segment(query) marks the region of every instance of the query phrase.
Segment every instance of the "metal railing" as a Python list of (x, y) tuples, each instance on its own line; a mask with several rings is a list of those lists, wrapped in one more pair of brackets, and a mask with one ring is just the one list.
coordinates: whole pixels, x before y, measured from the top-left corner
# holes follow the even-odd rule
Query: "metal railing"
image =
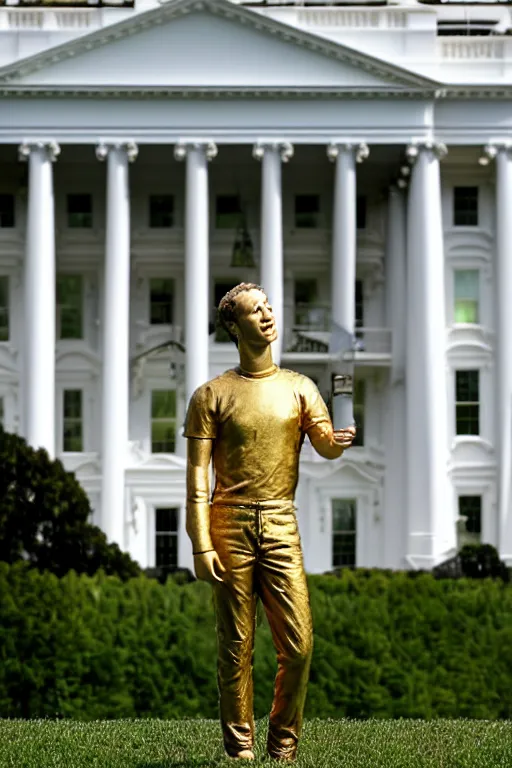
[[(296, 303), (292, 309), (293, 313), (293, 325), (285, 330), (285, 352), (328, 352), (331, 330), (331, 315), (330, 304), (308, 304)], [(355, 349), (356, 353), (379, 354), (391, 354), (392, 340), (391, 330), (386, 328), (373, 328), (356, 325), (355, 334), (356, 338)]]

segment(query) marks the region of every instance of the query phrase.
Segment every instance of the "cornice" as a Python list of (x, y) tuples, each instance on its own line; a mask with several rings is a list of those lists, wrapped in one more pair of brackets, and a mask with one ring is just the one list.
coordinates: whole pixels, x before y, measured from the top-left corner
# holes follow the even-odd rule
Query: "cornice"
[(7, 84), (44, 68), (103, 46), (194, 12), (205, 11), (278, 38), (284, 42), (292, 43), (308, 50), (356, 67), (370, 74), (386, 80), (392, 86), (407, 89), (412, 88), (420, 89), (440, 87), (437, 82), (339, 43), (334, 42), (260, 14), (246, 7), (234, 4), (228, 0), (170, 0), (160, 6), (77, 38), (9, 65), (0, 69), (0, 83)]
[(250, 87), (202, 87), (188, 86), (134, 87), (104, 86), (90, 87), (5, 85), (0, 82), (0, 98), (77, 98), (96, 99), (113, 98), (118, 99), (133, 98), (154, 100), (159, 98), (168, 99), (209, 100), (213, 99), (224, 100), (249, 99), (272, 100), (327, 100), (352, 99), (363, 100), (386, 99), (435, 99), (435, 89), (411, 89), (348, 87), (317, 88), (305, 87), (266, 88)]
[(473, 100), (477, 99), (510, 100), (512, 96), (512, 87), (474, 86), (439, 89), (433, 86), (424, 88), (343, 86), (323, 87), (300, 86), (268, 87), (168, 86), (61, 86), (11, 84), (2, 81), (0, 76), (0, 98), (48, 98), (123, 99), (127, 98), (150, 99), (170, 99), (207, 100), (211, 99), (228, 100), (244, 99), (275, 100), (340, 100), (364, 100), (387, 99), (445, 101), (450, 99), (457, 100)]

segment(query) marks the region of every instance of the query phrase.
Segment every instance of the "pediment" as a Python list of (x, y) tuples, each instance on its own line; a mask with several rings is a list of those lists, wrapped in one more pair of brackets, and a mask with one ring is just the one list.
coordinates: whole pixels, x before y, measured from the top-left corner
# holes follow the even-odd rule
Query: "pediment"
[(0, 86), (11, 88), (45, 90), (52, 88), (77, 92), (92, 90), (163, 90), (264, 90), (351, 89), (359, 92), (424, 90), (436, 86), (434, 82), (340, 44), (320, 38), (224, 0), (171, 0), (159, 7), (17, 62), (0, 70)]

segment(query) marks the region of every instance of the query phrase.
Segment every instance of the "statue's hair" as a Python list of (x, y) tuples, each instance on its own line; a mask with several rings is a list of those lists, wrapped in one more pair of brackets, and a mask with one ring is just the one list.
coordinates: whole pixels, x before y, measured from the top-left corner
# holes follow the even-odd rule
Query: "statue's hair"
[(232, 333), (228, 327), (228, 323), (237, 321), (237, 310), (236, 297), (240, 294), (255, 289), (263, 291), (262, 287), (259, 284), (242, 282), (231, 289), (226, 293), (219, 303), (217, 314), (218, 320), (220, 324), (227, 332), (231, 340), (238, 346), (238, 338)]

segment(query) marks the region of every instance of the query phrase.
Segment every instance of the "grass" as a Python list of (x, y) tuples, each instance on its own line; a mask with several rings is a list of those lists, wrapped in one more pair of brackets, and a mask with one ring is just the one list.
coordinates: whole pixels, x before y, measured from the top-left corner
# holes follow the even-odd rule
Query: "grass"
[[(219, 722), (208, 720), (185, 721), (133, 720), (91, 722), (40, 720), (0, 720), (0, 768), (214, 768), (236, 764), (223, 755)], [(305, 723), (296, 768), (510, 768), (512, 764), (512, 721), (442, 720), (427, 721), (419, 720), (312, 720)], [(265, 738), (268, 723), (266, 719), (257, 722), (256, 762), (241, 765), (279, 765), (264, 759)]]

